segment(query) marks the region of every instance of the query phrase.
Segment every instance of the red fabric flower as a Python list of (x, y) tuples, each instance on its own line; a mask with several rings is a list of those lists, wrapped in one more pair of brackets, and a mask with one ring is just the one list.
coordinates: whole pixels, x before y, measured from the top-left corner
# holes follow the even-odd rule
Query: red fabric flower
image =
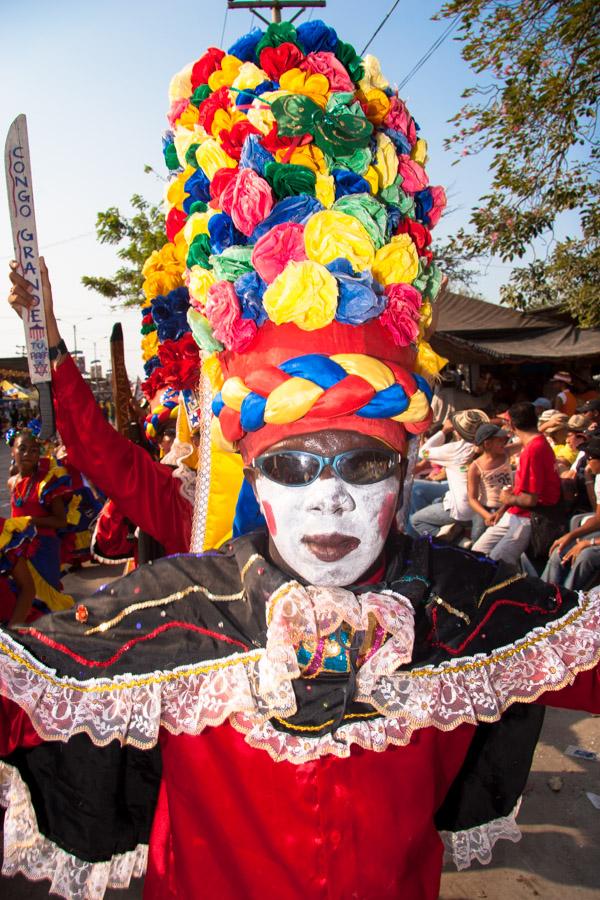
[(230, 157), (239, 161), (241, 157), (241, 154), (244, 141), (249, 134), (261, 134), (248, 120), (236, 123), (229, 131), (223, 129), (219, 134), (219, 138), (221, 145), (225, 151)]
[(168, 123), (173, 127), (178, 118), (183, 114), (189, 105), (189, 99), (181, 98), (173, 102), (167, 115)]
[(176, 236), (185, 225), (187, 217), (185, 212), (174, 207), (173, 207), (166, 216), (166, 221), (165, 225), (167, 237), (170, 242), (173, 242)]
[(275, 122), (271, 129), (265, 137), (261, 141), (262, 146), (267, 150), (274, 155), (278, 150), (289, 147), (295, 139), (291, 137), (281, 136), (278, 133), (277, 125)]
[(421, 294), (411, 285), (400, 283), (386, 286), (385, 293), (388, 299), (388, 305), (378, 320), (390, 332), (397, 346), (403, 347), (416, 340), (419, 327), (419, 313), (422, 301)]
[(225, 55), (224, 51), (218, 48), (211, 47), (206, 52), (193, 66), (191, 80), (193, 91), (200, 85), (208, 83), (208, 78), (212, 73), (220, 68), (220, 64), (222, 59)]
[(162, 367), (163, 384), (180, 389), (188, 389), (197, 387), (199, 377), (200, 363), (199, 350), (190, 331), (176, 341), (166, 340), (159, 348), (158, 354)]
[(142, 389), (144, 394), (149, 401), (154, 397), (157, 392), (166, 386), (166, 382), (164, 380), (164, 373), (165, 371), (161, 366), (153, 371), (151, 375), (142, 383)]
[(225, 85), (212, 94), (200, 104), (199, 109), (198, 121), (200, 125), (204, 127), (206, 131), (210, 133), (215, 114), (218, 109), (228, 110), (231, 104), (229, 94), (229, 90)]
[(408, 233), (416, 246), (420, 257), (426, 257), (429, 263), (433, 256), (432, 252), (428, 249), (431, 243), (431, 234), (428, 228), (416, 221), (407, 217), (400, 222), (396, 230), (396, 234)]
[(355, 87), (346, 69), (333, 53), (329, 52), (317, 52), (315, 53), (309, 53), (299, 66), (301, 70), (317, 74), (321, 74), (327, 77), (331, 91), (348, 91), (353, 92)]
[(298, 47), (290, 42), (285, 42), (276, 47), (265, 47), (260, 54), (260, 66), (266, 73), (271, 80), (279, 82), (281, 74), (299, 66), (304, 57)]
[(415, 123), (403, 102), (397, 97), (391, 97), (390, 108), (384, 120), (384, 125), (405, 135), (412, 147), (416, 142), (416, 128)]
[(211, 205), (224, 210), (224, 200), (222, 199), (230, 183), (237, 175), (239, 169), (224, 167), (216, 172), (210, 184), (210, 192), (212, 200)]

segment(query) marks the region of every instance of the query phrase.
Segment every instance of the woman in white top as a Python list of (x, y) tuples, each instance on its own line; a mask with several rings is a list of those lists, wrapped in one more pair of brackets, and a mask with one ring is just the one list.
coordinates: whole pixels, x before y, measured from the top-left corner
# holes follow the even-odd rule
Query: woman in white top
[(475, 435), (474, 444), (483, 450), (482, 454), (471, 463), (468, 470), (467, 482), (469, 503), (474, 513), (471, 537), (474, 542), (480, 537), (486, 527), (496, 524), (502, 503), (500, 494), (503, 488), (512, 486), (512, 471), (506, 446), (510, 435), (498, 426), (490, 423), (480, 425)]

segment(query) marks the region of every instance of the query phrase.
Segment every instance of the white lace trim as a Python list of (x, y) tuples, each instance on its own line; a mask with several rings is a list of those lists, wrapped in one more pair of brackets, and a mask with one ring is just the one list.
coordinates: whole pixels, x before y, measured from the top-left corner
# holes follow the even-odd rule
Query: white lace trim
[(17, 769), (0, 761), (0, 804), (6, 808), (4, 827), (4, 861), (1, 874), (10, 877), (20, 873), (32, 881), (50, 879), (49, 892), (71, 900), (101, 900), (107, 888), (129, 888), (131, 878), (141, 878), (145, 873), (149, 846), (139, 844), (135, 850), (114, 856), (110, 861), (92, 863), (81, 860), (63, 850), (40, 833), (28, 789)]
[[(273, 758), (299, 764), (325, 755), (348, 756), (352, 743), (373, 751), (408, 743), (414, 730), (432, 726), (449, 731), (463, 723), (494, 722), (515, 701), (532, 702), (547, 690), (557, 690), (573, 681), (577, 673), (593, 667), (600, 657), (600, 590), (580, 597), (580, 605), (543, 628), (535, 628), (524, 638), (487, 655), (480, 654), (418, 669), (397, 671), (409, 658), (412, 645), (412, 613), (406, 600), (397, 595), (367, 593), (356, 597), (348, 591), (304, 588), (292, 581), (272, 594), (268, 606), (270, 617), (266, 648), (234, 654), (226, 658), (137, 676), (123, 675), (108, 679), (59, 678), (7, 634), (0, 635), (0, 691), (24, 708), (43, 739), (64, 740), (83, 731), (99, 746), (116, 739), (143, 749), (155, 745), (161, 725), (173, 733), (199, 734), (206, 726), (216, 726), (229, 719), (232, 725), (245, 734), (249, 745), (266, 750)], [(298, 726), (297, 733), (278, 732), (268, 720), (289, 718), (297, 711), (292, 681), (300, 675), (294, 645), (301, 639), (330, 634), (342, 618), (361, 628), (373, 616), (392, 636), (357, 672), (357, 699), (374, 707), (382, 716), (374, 719), (368, 715), (348, 715), (334, 734), (314, 737), (315, 728)]]
[(515, 843), (521, 840), (522, 834), (516, 822), (521, 803), (520, 798), (513, 811), (507, 816), (496, 819), (482, 825), (456, 832), (443, 831), (439, 833), (445, 847), (444, 862), (453, 862), (459, 872), (469, 867), (475, 859), (484, 866), (492, 861), (492, 851), (497, 841), (505, 839)]

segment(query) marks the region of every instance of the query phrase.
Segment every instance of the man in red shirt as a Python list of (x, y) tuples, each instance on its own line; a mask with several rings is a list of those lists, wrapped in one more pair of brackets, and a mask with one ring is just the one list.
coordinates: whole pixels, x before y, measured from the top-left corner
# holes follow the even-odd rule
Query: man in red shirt
[(503, 506), (496, 514), (497, 522), (488, 528), (473, 546), (473, 550), (484, 553), (494, 559), (516, 564), (529, 543), (531, 529), (530, 510), (538, 506), (552, 506), (558, 502), (561, 494), (560, 480), (556, 466), (556, 458), (546, 438), (538, 432), (535, 408), (530, 402), (520, 402), (509, 408), (509, 418), (516, 436), (523, 446), (518, 463), (513, 490), (505, 488), (501, 495)]

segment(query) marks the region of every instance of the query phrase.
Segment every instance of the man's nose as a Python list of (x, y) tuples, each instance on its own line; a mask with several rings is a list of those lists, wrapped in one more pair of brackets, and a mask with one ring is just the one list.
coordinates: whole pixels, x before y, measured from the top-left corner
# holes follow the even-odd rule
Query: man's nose
[(318, 512), (324, 515), (337, 515), (351, 511), (355, 508), (355, 503), (344, 481), (327, 466), (313, 485), (313, 490), (309, 510)]

